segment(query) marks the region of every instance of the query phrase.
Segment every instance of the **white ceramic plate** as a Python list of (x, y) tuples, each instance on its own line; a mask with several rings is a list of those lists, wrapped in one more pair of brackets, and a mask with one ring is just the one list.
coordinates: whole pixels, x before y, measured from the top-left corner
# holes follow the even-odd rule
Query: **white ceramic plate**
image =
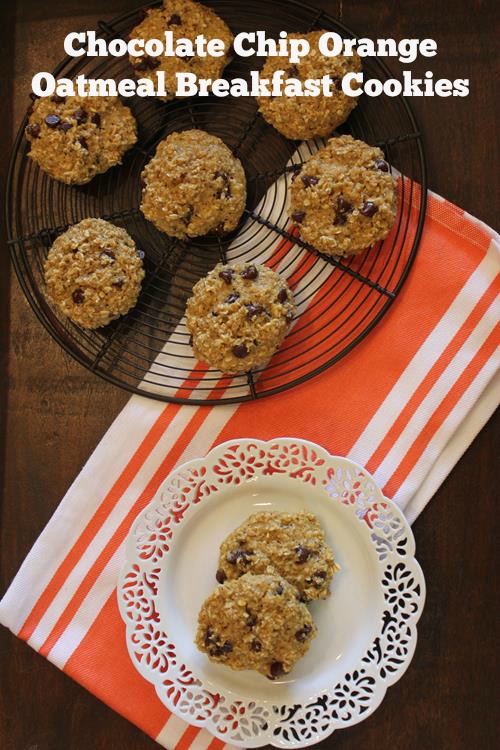
[[(227, 743), (242, 747), (258, 747), (269, 743), (278, 747), (304, 747), (322, 740), (338, 728), (354, 725), (371, 714), (381, 702), (388, 686), (399, 680), (410, 662), (416, 645), (416, 625), (424, 604), (425, 586), (421, 570), (414, 557), (415, 544), (411, 530), (398, 507), (382, 495), (369, 473), (349, 460), (332, 456), (314, 443), (291, 438), (280, 438), (272, 441), (242, 440), (219, 445), (204, 458), (193, 460), (176, 469), (165, 481), (152, 501), (134, 522), (126, 544), (126, 562), (118, 588), (120, 611), (125, 622), (128, 651), (139, 672), (154, 685), (160, 699), (171, 711), (191, 724), (203, 727)], [(212, 662), (194, 646), (198, 609), (217, 584), (215, 580), (219, 546), (225, 536), (254, 512), (265, 509), (292, 512), (305, 508), (318, 516), (341, 569), (333, 580), (331, 598), (310, 605), (319, 631), (307, 654), (284, 679), (273, 681), (251, 671), (238, 672)]]

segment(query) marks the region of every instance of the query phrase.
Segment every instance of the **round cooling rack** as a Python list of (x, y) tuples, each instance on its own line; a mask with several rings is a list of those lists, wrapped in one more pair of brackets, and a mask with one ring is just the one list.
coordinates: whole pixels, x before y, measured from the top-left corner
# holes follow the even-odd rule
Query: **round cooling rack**
[[(27, 115), (15, 140), (7, 181), (6, 222), (12, 258), (20, 284), (38, 318), (61, 346), (88, 369), (123, 389), (165, 401), (201, 404), (233, 403), (258, 398), (286, 390), (320, 373), (344, 356), (372, 330), (398, 295), (414, 260), (424, 224), (427, 180), (422, 142), (414, 117), (405, 98), (382, 95), (375, 98), (364, 96), (340, 131), (382, 148), (398, 181), (398, 217), (390, 236), (359, 256), (345, 259), (326, 257), (299, 239), (287, 216), (288, 191), (293, 174), (303, 160), (321, 146), (321, 141), (302, 143), (287, 140), (264, 121), (253, 98), (196, 97), (164, 103), (154, 98), (133, 97), (126, 100), (139, 125), (139, 142), (125, 155), (123, 163), (83, 186), (67, 186), (48, 177), (27, 157), (28, 143), (24, 137)], [(266, 367), (233, 378), (194, 360), (183, 314), (194, 283), (220, 260), (266, 263), (280, 272), (293, 289), (299, 312), (283, 345)], [(220, 137), (243, 163), (248, 180), (248, 201), (239, 229), (227, 236), (196, 238), (185, 244), (158, 231), (140, 214), (140, 174), (161, 140), (173, 131), (201, 128)], [(43, 262), (54, 239), (69, 226), (87, 217), (101, 217), (127, 229), (145, 255), (146, 276), (137, 306), (118, 321), (95, 331), (83, 330), (61, 315), (44, 294)], [(263, 29), (276, 39), (280, 31), (332, 30), (350, 39), (357, 36), (332, 17), (295, 0), (255, 0), (251, 3), (213, 0), (209, 4), (228, 24), (234, 33)], [(54, 70), (55, 77), (129, 78), (134, 76), (127, 58), (67, 58)], [(142, 7), (110, 22), (97, 24), (99, 38), (127, 37), (144, 16)], [(249, 71), (263, 64), (263, 58), (237, 58), (225, 69), (226, 78), (249, 77)], [(385, 80), (393, 76), (378, 58), (363, 59), (364, 77)]]

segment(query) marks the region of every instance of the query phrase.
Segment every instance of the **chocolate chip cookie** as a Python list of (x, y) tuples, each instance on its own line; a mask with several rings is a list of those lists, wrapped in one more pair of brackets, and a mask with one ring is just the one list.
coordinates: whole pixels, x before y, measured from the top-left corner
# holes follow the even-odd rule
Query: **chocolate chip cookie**
[(146, 166), (141, 177), (143, 185), (141, 211), (157, 228), (172, 236), (182, 239), (213, 233), (223, 234), (236, 228), (245, 207), (246, 197), (246, 182), (244, 170), (240, 162), (219, 138), (203, 131), (194, 129), (186, 131), (172, 133), (158, 145), (155, 155)]
[(278, 575), (283, 577), (299, 591), (303, 601), (326, 598), (329, 594), (329, 588), (332, 578), (338, 567), (334, 561), (333, 554), (326, 542), (324, 533), (317, 518), (314, 514), (303, 511), (295, 514), (276, 512), (261, 512), (252, 515), (225, 539), (220, 548), (219, 565), (216, 577), (219, 583), (234, 580), (247, 573), (256, 574)]
[(306, 606), (297, 599), (297, 590), (285, 580), (276, 575), (245, 575), (218, 588), (203, 604), (199, 614), (196, 644), (200, 651), (206, 653), (211, 661), (218, 662), (237, 670), (254, 669), (272, 680), (288, 673), (294, 665), (308, 650), (311, 640), (316, 634), (316, 627)]
[(228, 265), (219, 264), (205, 277), (195, 284), (192, 297), (187, 301), (186, 318), (187, 327), (192, 336), (192, 345), (196, 357), (225, 373), (232, 374), (245, 372), (266, 364), (283, 341), (296, 311), (292, 293), (283, 279), (275, 272), (263, 265), (237, 263)]
[(276, 71), (285, 69), (285, 81), (290, 78), (299, 79), (302, 83), (307, 79), (319, 79), (328, 74), (334, 85), (331, 89), (332, 96), (325, 96), (322, 92), (317, 96), (265, 96), (257, 97), (260, 112), (266, 120), (288, 139), (305, 140), (319, 136), (327, 136), (347, 119), (357, 103), (357, 98), (346, 95), (342, 90), (342, 79), (348, 72), (361, 72), (361, 62), (357, 52), (352, 56), (339, 55), (335, 57), (327, 57), (321, 54), (318, 48), (318, 40), (325, 31), (314, 31), (307, 34), (289, 34), (289, 39), (307, 39), (310, 44), (310, 52), (296, 64), (291, 64), (286, 56), (268, 57), (261, 72), (261, 78), (271, 78)]
[(124, 106), (117, 97), (90, 97), (74, 96), (62, 97), (55, 95), (37, 99), (33, 104), (25, 134), (30, 144), (29, 157), (39, 164), (40, 168), (55, 179), (65, 183), (81, 185), (89, 182), (94, 176), (105, 172), (111, 167), (121, 163), (123, 156), (137, 142), (137, 128), (135, 119), (128, 107)]
[(149, 78), (156, 84), (157, 79), (156, 75), (160, 70), (165, 76), (165, 85), (168, 96), (157, 97), (166, 101), (175, 99), (177, 88), (176, 73), (193, 73), (199, 78), (219, 79), (232, 56), (232, 48), (233, 36), (228, 26), (212, 9), (191, 0), (164, 0), (163, 7), (149, 9), (144, 20), (132, 30), (130, 38), (147, 40), (154, 39), (164, 40), (165, 32), (172, 32), (174, 43), (182, 38), (194, 41), (199, 34), (203, 34), (207, 40), (219, 39), (224, 42), (224, 55), (219, 57), (208, 55), (204, 57), (153, 56), (143, 55), (138, 57), (128, 56), (137, 78)]
[(135, 244), (126, 231), (104, 220), (88, 218), (71, 227), (56, 239), (49, 251), (44, 268), (45, 280), (48, 297), (68, 317), (83, 328), (94, 329), (105, 325), (124, 314), (136, 304), (144, 274), (143, 265)]
[(382, 151), (348, 135), (344, 135), (329, 140), (327, 145), (308, 159), (294, 176), (291, 188), (290, 216), (298, 227), (302, 239), (323, 253), (339, 256), (358, 254), (368, 247), (387, 236), (395, 220), (397, 206), (396, 185)]

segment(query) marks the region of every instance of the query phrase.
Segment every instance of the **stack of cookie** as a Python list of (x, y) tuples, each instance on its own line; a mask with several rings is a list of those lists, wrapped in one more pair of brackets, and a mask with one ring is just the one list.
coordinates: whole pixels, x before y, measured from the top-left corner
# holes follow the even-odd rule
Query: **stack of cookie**
[(238, 670), (253, 669), (273, 680), (288, 673), (296, 662), (306, 653), (317, 630), (306, 604), (317, 599), (326, 599), (332, 578), (338, 569), (317, 517), (305, 511), (295, 514), (272, 512), (263, 512), (252, 515), (225, 539), (221, 546), (216, 579), (220, 585), (202, 606), (199, 614), (196, 644), (213, 661)]

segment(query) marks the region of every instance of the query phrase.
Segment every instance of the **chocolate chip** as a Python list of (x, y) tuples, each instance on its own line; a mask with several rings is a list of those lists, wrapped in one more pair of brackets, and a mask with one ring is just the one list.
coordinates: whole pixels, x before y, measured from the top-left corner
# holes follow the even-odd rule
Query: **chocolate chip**
[(287, 289), (283, 287), (280, 290), (277, 297), (278, 302), (283, 304), (284, 303), (288, 301), (288, 294)]
[(125, 282), (126, 281), (122, 278), (120, 278), (112, 282), (112, 286), (116, 288), (121, 289), (123, 286)]
[(101, 126), (101, 115), (97, 112), (91, 115), (91, 123), (99, 127)]
[(227, 268), (226, 268), (219, 272), (219, 278), (223, 279), (226, 284), (231, 284), (234, 273), (233, 269)]
[(312, 551), (306, 547), (300, 545), (295, 548), (295, 552), (297, 557), (297, 562), (302, 564), (308, 560), (310, 556)]
[(285, 318), (288, 323), (290, 323), (292, 322), (294, 318), (294, 314), (293, 311), (290, 310), (286, 313)]
[(231, 642), (226, 640), (221, 648), (221, 651), (224, 653), (231, 653), (233, 650), (233, 646)]
[(70, 123), (66, 121), (62, 121), (58, 127), (58, 129), (66, 133), (67, 132), (73, 127)]
[(363, 215), (370, 218), (374, 216), (374, 215), (378, 210), (378, 206), (374, 202), (370, 201), (365, 201), (362, 205), (360, 211)]
[(342, 80), (340, 77), (334, 76), (336, 77), (332, 77), (331, 80), (337, 90), (342, 90)]
[(252, 628), (257, 624), (258, 620), (257, 616), (254, 613), (250, 612), (247, 608), (247, 618), (246, 623), (245, 623), (247, 627)]
[(226, 304), (231, 304), (237, 301), (240, 297), (239, 293), (236, 292), (229, 294), (225, 301)]
[(216, 573), (216, 579), (218, 583), (222, 584), (226, 581), (227, 577), (226, 572), (222, 569), (218, 569)]
[(241, 277), (246, 280), (254, 280), (259, 276), (259, 272), (255, 265), (249, 265), (241, 271)]
[(297, 600), (302, 603), (306, 604), (310, 601), (308, 596), (303, 592), (302, 592), (297, 596)]
[(55, 128), (59, 125), (60, 121), (60, 117), (59, 116), (54, 114), (55, 115), (47, 115), (45, 118), (45, 122), (49, 128)]
[(337, 212), (333, 221), (334, 226), (341, 225), (345, 225), (347, 221), (347, 217), (345, 213), (339, 212)]
[(109, 258), (113, 260), (115, 260), (115, 254), (113, 250), (106, 248), (101, 252), (101, 256), (104, 256)]
[(297, 211), (292, 214), (292, 220), (297, 223), (302, 223), (306, 215), (306, 211)]
[(173, 14), (167, 23), (167, 25), (171, 26), (174, 25), (181, 25), (182, 22), (180, 16), (177, 14)]
[(245, 306), (247, 310), (247, 314), (248, 318), (251, 318), (259, 314), (265, 313), (265, 309), (262, 305), (254, 303), (249, 303), (245, 305)]
[(88, 143), (85, 137), (81, 136), (77, 138), (78, 143), (83, 147), (81, 148), (88, 150)]
[(233, 551), (231, 551), (226, 554), (226, 560), (229, 564), (234, 565), (236, 565), (239, 556), (237, 550)]
[(256, 639), (253, 639), (251, 645), (251, 650), (255, 652), (259, 652), (262, 650), (262, 646), (261, 642)]
[(291, 170), (292, 174), (292, 178), (291, 179), (293, 183), (300, 172), (302, 168), (302, 165), (292, 165)]
[(301, 176), (301, 177), (303, 184), (304, 182), (305, 187), (310, 187), (315, 185), (319, 183), (319, 178), (311, 175), (305, 175)]
[(206, 630), (204, 638), (204, 643), (205, 647), (208, 647), (212, 642), (212, 638), (213, 632), (209, 626)]
[(194, 211), (194, 207), (190, 204), (187, 211), (183, 217), (182, 217), (181, 221), (187, 226), (190, 224)]
[(278, 661), (272, 661), (270, 665), (270, 679), (274, 679), (285, 674), (284, 668), (282, 662)]
[(151, 57), (145, 55), (138, 58), (139, 62), (135, 65), (135, 69), (140, 71), (151, 70), (155, 69), (160, 66), (161, 63), (159, 59)]
[(375, 161), (375, 167), (379, 170), (384, 172), (388, 172), (389, 171), (389, 167), (386, 161), (381, 159)]
[(81, 304), (84, 302), (85, 298), (84, 291), (80, 288), (78, 288), (73, 291), (72, 296), (73, 302), (76, 304)]
[(51, 97), (51, 101), (55, 103), (62, 103), (66, 102), (66, 97), (64, 96), (60, 96), (56, 94), (52, 96)]
[(277, 588), (275, 590), (275, 594), (278, 595), (282, 595), (284, 591), (284, 588), (282, 584), (278, 584)]
[(73, 114), (74, 119), (76, 120), (78, 125), (84, 124), (87, 120), (88, 116), (87, 112), (83, 109), (79, 107)]
[(304, 624), (304, 626), (295, 633), (295, 636), (296, 640), (302, 643), (306, 641), (312, 631), (312, 627), (308, 624)]
[(299, 71), (296, 65), (292, 65), (288, 70), (288, 75), (295, 78), (298, 77), (299, 73)]
[(337, 209), (342, 212), (346, 213), (348, 212), (352, 212), (353, 208), (352, 204), (348, 201), (342, 196), (337, 197)]
[(224, 180), (226, 183), (229, 179), (227, 173), (222, 170), (217, 170), (214, 174), (214, 179), (220, 178)]
[(27, 134), (34, 138), (38, 138), (40, 133), (40, 126), (38, 123), (34, 123), (27, 126), (26, 131)]
[(313, 576), (322, 579), (326, 579), (327, 575), (327, 572), (323, 570), (319, 570), (319, 571), (314, 572)]
[(232, 351), (235, 357), (242, 359), (248, 356), (248, 350), (245, 344), (240, 344), (233, 346)]

